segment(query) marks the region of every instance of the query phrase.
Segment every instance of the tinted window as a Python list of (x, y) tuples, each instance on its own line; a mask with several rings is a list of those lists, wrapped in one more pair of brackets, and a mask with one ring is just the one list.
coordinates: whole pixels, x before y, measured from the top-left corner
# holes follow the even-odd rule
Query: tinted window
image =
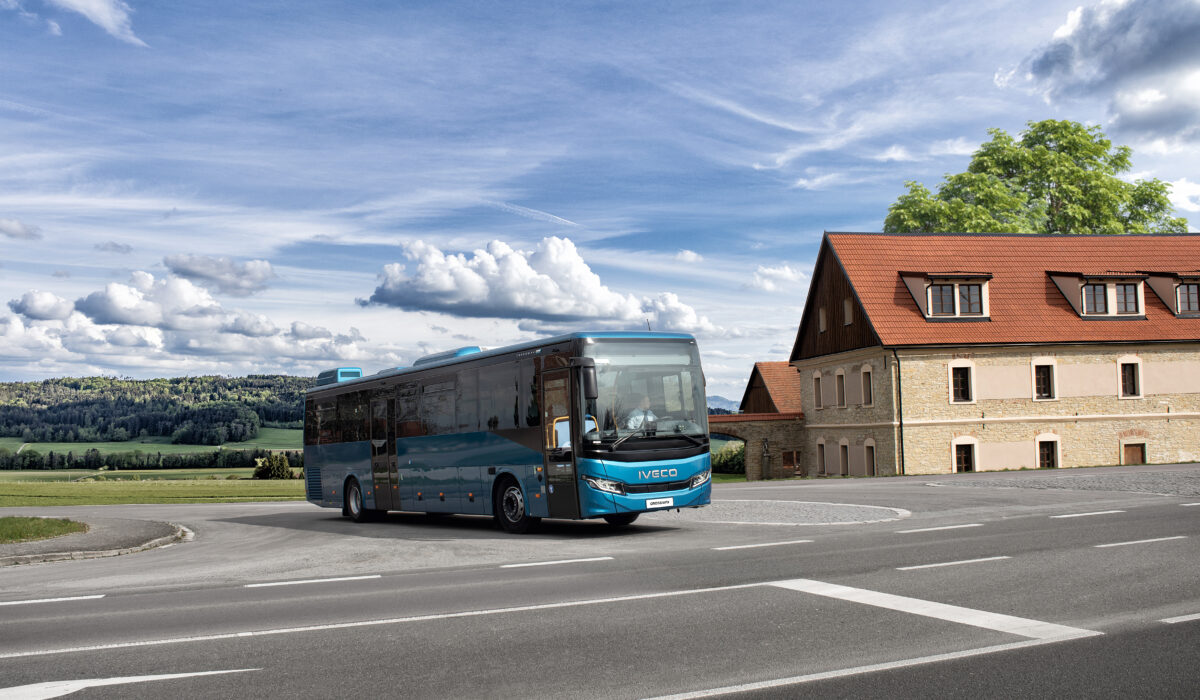
[(493, 430), (513, 429), (520, 426), (517, 402), (517, 390), (520, 379), (518, 368), (515, 363), (506, 363), (480, 368), (479, 373), (479, 418), (482, 428)]
[(345, 393), (337, 397), (337, 428), (335, 432), (341, 434), (335, 436), (334, 441), (339, 442), (355, 442), (369, 439), (369, 429), (367, 405), (367, 391)]
[(475, 368), (460, 371), (457, 378), (456, 399), (455, 403), (457, 419), (457, 432), (473, 432), (479, 430), (478, 372)]
[(448, 378), (426, 380), (423, 384), (419, 407), (421, 425), (426, 435), (441, 435), (455, 432), (456, 427), (454, 381)]
[(397, 394), (396, 418), (397, 422), (397, 437), (410, 437), (424, 435), (418, 410), (419, 398), (418, 386), (414, 384), (408, 384), (400, 387)]

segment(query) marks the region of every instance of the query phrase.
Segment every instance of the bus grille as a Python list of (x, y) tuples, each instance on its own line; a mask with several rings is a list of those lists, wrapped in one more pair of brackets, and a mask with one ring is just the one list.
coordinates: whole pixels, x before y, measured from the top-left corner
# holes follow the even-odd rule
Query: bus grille
[(318, 501), (322, 500), (321, 479), (320, 470), (319, 466), (313, 465), (309, 465), (305, 467), (306, 488), (306, 496), (308, 500)]
[(690, 479), (686, 480), (646, 484), (626, 484), (625, 489), (626, 493), (652, 493), (669, 491), (684, 490), (690, 487)]

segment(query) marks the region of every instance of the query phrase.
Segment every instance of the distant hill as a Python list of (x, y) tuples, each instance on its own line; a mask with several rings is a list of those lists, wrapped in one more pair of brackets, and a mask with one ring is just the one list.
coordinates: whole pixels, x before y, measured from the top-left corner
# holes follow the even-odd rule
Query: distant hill
[(740, 401), (731, 400), (722, 396), (715, 396), (706, 396), (707, 404), (708, 409), (722, 409), (734, 413), (738, 412), (740, 405)]
[(38, 382), (0, 383), (0, 437), (18, 437), (27, 442), (120, 442), (143, 436), (170, 437), (174, 443), (212, 445), (254, 439), (260, 426), (302, 427), (304, 391), (313, 385), (313, 378), (278, 375), (254, 375), (237, 378), (210, 376), (139, 380), (99, 377), (50, 379)]

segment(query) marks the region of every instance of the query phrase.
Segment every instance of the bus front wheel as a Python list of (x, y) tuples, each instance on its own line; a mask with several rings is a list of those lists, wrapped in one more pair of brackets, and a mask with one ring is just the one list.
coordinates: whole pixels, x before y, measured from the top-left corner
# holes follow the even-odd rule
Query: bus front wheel
[(345, 494), (345, 507), (344, 512), (356, 523), (368, 522), (374, 520), (378, 512), (366, 508), (363, 493), (358, 481), (352, 478), (346, 485)]
[(506, 532), (520, 534), (527, 532), (537, 525), (541, 519), (527, 515), (524, 495), (518, 483), (513, 478), (506, 478), (499, 485), (495, 492), (493, 506), (495, 518)]
[(603, 516), (604, 520), (611, 526), (618, 528), (626, 527), (634, 522), (638, 517), (640, 513), (622, 513)]

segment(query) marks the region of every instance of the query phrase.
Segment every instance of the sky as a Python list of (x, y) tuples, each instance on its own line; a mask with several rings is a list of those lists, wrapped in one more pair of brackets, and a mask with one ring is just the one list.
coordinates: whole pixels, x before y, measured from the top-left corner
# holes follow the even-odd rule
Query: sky
[(1067, 119), (1101, 126), (1110, 139), (1134, 148), (1132, 178), (1156, 177), (1171, 184), (1176, 212), (1200, 229), (1200, 0), (896, 2), (307, 2), (152, 2), (144, 0), (0, 0), (0, 382), (99, 374), (135, 377), (268, 373), (311, 375), (333, 366), (359, 366), (368, 372), (407, 364), (426, 354), (467, 345), (495, 347), (575, 330), (645, 329), (694, 333), (700, 345), (710, 393), (740, 399), (754, 362), (788, 358), (823, 231), (876, 231), (908, 180), (935, 188), (945, 174), (962, 172), (991, 127), (1016, 135), (1030, 120)]

